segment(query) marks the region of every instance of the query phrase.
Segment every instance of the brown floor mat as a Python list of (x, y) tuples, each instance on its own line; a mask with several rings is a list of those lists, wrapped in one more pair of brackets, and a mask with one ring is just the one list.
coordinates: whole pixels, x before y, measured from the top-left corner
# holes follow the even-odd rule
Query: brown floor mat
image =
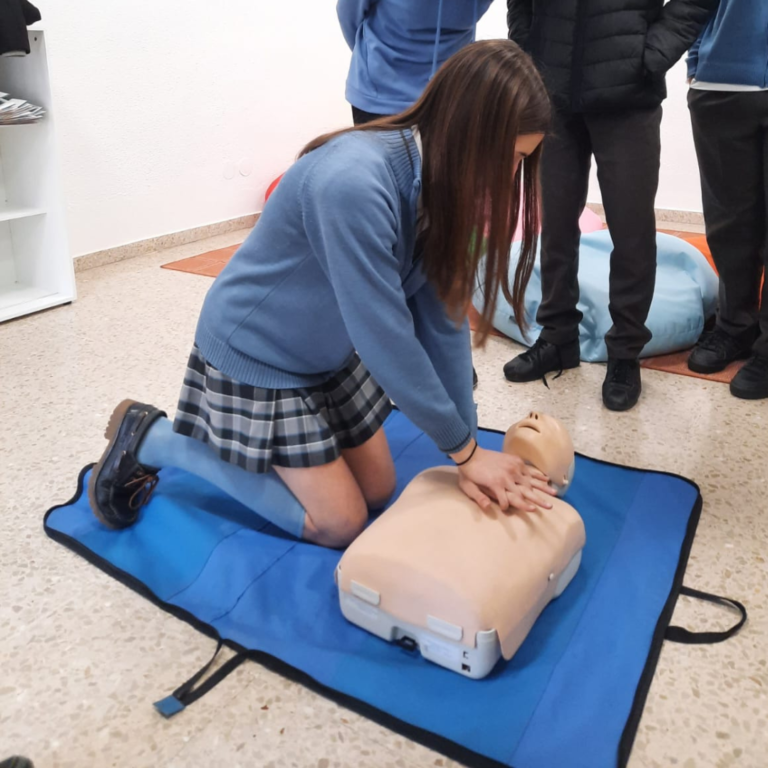
[(729, 384), (746, 361), (738, 361), (733, 363), (720, 373), (706, 375), (693, 372), (688, 368), (687, 362), (692, 350), (685, 351), (641, 360), (641, 366), (647, 369), (654, 370), (707, 380)]
[(231, 257), (240, 246), (235, 245), (201, 254), (197, 256), (186, 258), (163, 265), (162, 268), (166, 269), (211, 277), (217, 277)]

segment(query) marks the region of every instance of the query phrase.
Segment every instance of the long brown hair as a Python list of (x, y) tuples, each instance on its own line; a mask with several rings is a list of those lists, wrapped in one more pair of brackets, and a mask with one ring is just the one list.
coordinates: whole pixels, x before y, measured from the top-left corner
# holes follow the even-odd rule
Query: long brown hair
[[(448, 60), (435, 75), (413, 107), (399, 114), (316, 138), (303, 149), (302, 156), (349, 130), (373, 131), (410, 129), (416, 125), (424, 143), (422, 202), (426, 226), (421, 233), (424, 271), (442, 299), (454, 310), (464, 314), (477, 284), (482, 286), (485, 302), (479, 334), (480, 345), (487, 339), (500, 288), (513, 309), (517, 324), (525, 330), (524, 295), (534, 264), (539, 230), (538, 175), (541, 148), (525, 158), (514, 176), (515, 142), (520, 135), (545, 133), (550, 121), (550, 103), (543, 83), (530, 58), (514, 43), (507, 40), (489, 40), (468, 45)], [(512, 287), (509, 283), (510, 251), (521, 207), (523, 211), (521, 252)], [(484, 274), (478, 275), (482, 261)]]

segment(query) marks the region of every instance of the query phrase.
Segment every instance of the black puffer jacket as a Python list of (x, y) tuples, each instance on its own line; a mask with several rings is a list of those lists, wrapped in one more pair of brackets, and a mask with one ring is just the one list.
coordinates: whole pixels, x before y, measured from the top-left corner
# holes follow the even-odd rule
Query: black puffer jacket
[(508, 0), (509, 37), (531, 54), (542, 72), (557, 108), (579, 112), (606, 111), (657, 107), (666, 97), (665, 74), (695, 42), (720, 0), (671, 0), (665, 5), (663, 0)]

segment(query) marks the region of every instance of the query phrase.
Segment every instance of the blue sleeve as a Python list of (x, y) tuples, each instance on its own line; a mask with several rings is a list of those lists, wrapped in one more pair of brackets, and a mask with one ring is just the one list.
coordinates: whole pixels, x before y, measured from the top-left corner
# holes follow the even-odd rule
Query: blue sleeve
[(370, 8), (377, 0), (338, 0), (337, 5), (337, 14), (344, 38), (351, 51), (354, 49), (357, 32), (364, 20)]
[(474, 437), (477, 432), (477, 413), (473, 390), (473, 367), (469, 323), (467, 319), (459, 326), (447, 313), (445, 305), (439, 298), (433, 286), (428, 282), (408, 301), (414, 319), (416, 335), (427, 353), (443, 385)]
[(470, 441), (471, 431), (442, 382), (429, 355), (417, 337), (414, 319), (404, 293), (395, 251), (398, 236), (397, 215), (397, 189), (386, 168), (377, 169), (350, 159), (341, 169), (332, 149), (315, 168), (301, 192), (305, 229), (314, 251), (331, 284), (350, 339), (361, 359), (376, 380), (404, 413), (446, 453), (456, 453)]
[(699, 52), (703, 37), (703, 33), (693, 45), (690, 50), (687, 57), (688, 77), (695, 79), (698, 67)]

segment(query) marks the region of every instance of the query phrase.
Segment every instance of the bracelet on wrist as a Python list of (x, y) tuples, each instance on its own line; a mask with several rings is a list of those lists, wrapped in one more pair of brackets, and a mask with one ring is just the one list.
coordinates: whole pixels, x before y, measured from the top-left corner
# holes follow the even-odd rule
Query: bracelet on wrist
[(474, 457), (476, 450), (477, 452), (478, 444), (476, 440), (474, 446), (470, 454), (467, 458), (460, 462), (456, 462), (456, 467), (460, 467), (465, 465)]

